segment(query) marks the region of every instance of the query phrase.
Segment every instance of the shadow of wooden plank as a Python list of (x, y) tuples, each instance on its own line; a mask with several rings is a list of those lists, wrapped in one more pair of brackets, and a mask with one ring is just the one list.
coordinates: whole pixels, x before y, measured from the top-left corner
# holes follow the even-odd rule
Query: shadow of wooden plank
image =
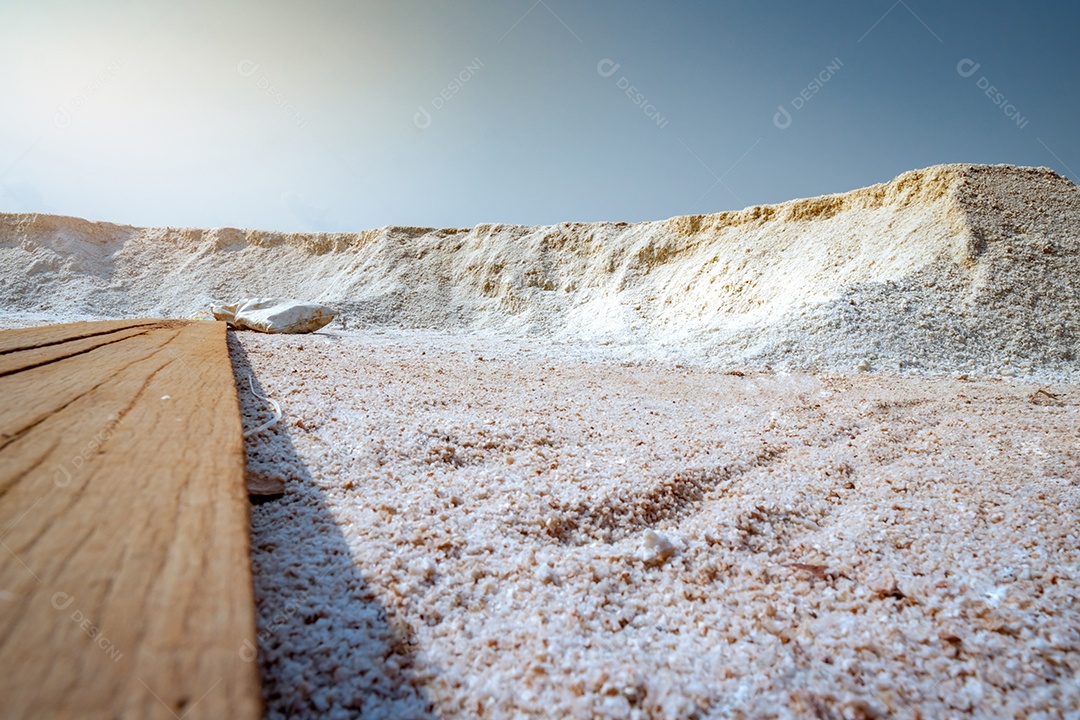
[[(248, 477), (272, 474), (285, 481), (286, 492), (279, 500), (258, 500), (252, 511), (252, 558), (259, 629), (258, 652), (267, 717), (300, 719), (333, 717), (382, 718), (389, 720), (433, 720), (438, 716), (427, 692), (413, 673), (418, 646), (410, 631), (393, 620), (392, 613), (381, 603), (353, 556), (326, 494), (295, 447), (289, 427), (289, 402), (282, 398), (285, 420), (246, 439)], [(255, 395), (274, 396), (263, 386), (236, 332), (228, 333), (243, 422), (254, 429), (271, 414), (266, 402)], [(396, 671), (388, 670), (392, 658)]]
[(0, 712), (4, 717), (156, 718), (257, 718), (261, 712), (257, 669), (253, 656), (255, 630), (249, 554), (248, 498), (244, 487), (244, 453), (239, 411), (222, 323), (129, 322), (81, 323), (0, 333), (0, 361), (18, 369), (0, 378)]

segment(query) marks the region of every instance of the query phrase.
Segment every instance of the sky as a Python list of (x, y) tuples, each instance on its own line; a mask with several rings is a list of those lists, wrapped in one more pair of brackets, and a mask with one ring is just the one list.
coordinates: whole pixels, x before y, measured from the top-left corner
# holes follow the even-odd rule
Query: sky
[(165, 0), (74, 2), (0, 0), (0, 211), (49, 213), (142, 226), (255, 228), (288, 231), (355, 231), (386, 226), (470, 227), (480, 223), (551, 224), (567, 221), (639, 221), (726, 210), (850, 190), (890, 179), (905, 171), (951, 161), (1047, 166), (1077, 182), (1080, 165), (1080, 4), (1072, 0), (820, 0), (639, 1), (635, 0), (312, 0), (308, 2)]

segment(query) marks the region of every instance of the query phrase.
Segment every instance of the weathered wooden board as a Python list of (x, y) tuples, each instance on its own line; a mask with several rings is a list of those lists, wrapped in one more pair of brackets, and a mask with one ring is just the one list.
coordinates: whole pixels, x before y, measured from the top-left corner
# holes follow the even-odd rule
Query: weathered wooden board
[(133, 719), (257, 718), (261, 711), (255, 649), (254, 605), (250, 572), (248, 507), (241, 422), (223, 323), (142, 320), (70, 324), (0, 332), (0, 716), (7, 718), (129, 718)]

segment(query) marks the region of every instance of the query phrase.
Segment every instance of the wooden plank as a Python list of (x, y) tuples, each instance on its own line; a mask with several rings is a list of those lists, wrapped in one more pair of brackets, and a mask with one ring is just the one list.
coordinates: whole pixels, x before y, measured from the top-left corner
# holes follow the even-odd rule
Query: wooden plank
[[(163, 344), (173, 339), (176, 333), (153, 333), (140, 329), (120, 330), (130, 334), (123, 343), (103, 342), (91, 352), (70, 354), (62, 365), (54, 367), (50, 364), (30, 365), (18, 373), (18, 378), (5, 383), (0, 377), (0, 384), (5, 402), (0, 407), (0, 450), (39, 423), (54, 416), (70, 404), (108, 381), (110, 376), (99, 372), (99, 368), (104, 366), (123, 375), (120, 369), (144, 360), (159, 352), (166, 352), (165, 358), (176, 355), (174, 348), (163, 349)], [(0, 356), (0, 363), (6, 357), (13, 357), (16, 361), (26, 355), (87, 342), (81, 338), (70, 343), (58, 344)], [(0, 496), (2, 496), (4, 484), (0, 478)], [(109, 422), (108, 417), (103, 417), (102, 422)], [(57, 422), (71, 422), (66, 418)], [(24, 453), (16, 458), (26, 458)]]
[(145, 319), (141, 320), (124, 320), (93, 322), (80, 322), (41, 326), (0, 331), (0, 354), (67, 342), (83, 338), (106, 334), (127, 328), (175, 322)]
[(261, 712), (255, 652), (255, 625), (249, 554), (248, 500), (244, 484), (244, 451), (238, 404), (222, 323), (139, 322), (89, 323), (0, 332), (0, 366), (11, 371), (0, 377), (0, 716), (26, 718), (258, 718)]
[(85, 353), (108, 344), (117, 343), (134, 336), (146, 334), (157, 326), (147, 325), (120, 329), (114, 332), (95, 335), (59, 343), (54, 343), (0, 354), (0, 377), (35, 368)]

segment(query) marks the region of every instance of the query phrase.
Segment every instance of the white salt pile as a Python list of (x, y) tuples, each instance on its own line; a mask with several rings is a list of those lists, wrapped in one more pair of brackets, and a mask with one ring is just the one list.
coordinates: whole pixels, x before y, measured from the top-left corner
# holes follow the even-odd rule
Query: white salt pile
[(851, 371), (857, 369), (985, 374), (1014, 373), (1075, 377), (1080, 366), (1080, 312), (1075, 278), (1080, 277), (1080, 188), (1049, 170), (1006, 166), (947, 165), (906, 173), (891, 182), (843, 194), (706, 216), (677, 217), (663, 222), (572, 224), (538, 227), (482, 225), (467, 231), (392, 227), (352, 234), (290, 234), (234, 230), (145, 229), (40, 215), (0, 215), (0, 306), (7, 315), (83, 317), (185, 316), (234, 297), (294, 297), (321, 302), (343, 311), (349, 325), (496, 331), (579, 347), (603, 347), (612, 355), (629, 358)]

